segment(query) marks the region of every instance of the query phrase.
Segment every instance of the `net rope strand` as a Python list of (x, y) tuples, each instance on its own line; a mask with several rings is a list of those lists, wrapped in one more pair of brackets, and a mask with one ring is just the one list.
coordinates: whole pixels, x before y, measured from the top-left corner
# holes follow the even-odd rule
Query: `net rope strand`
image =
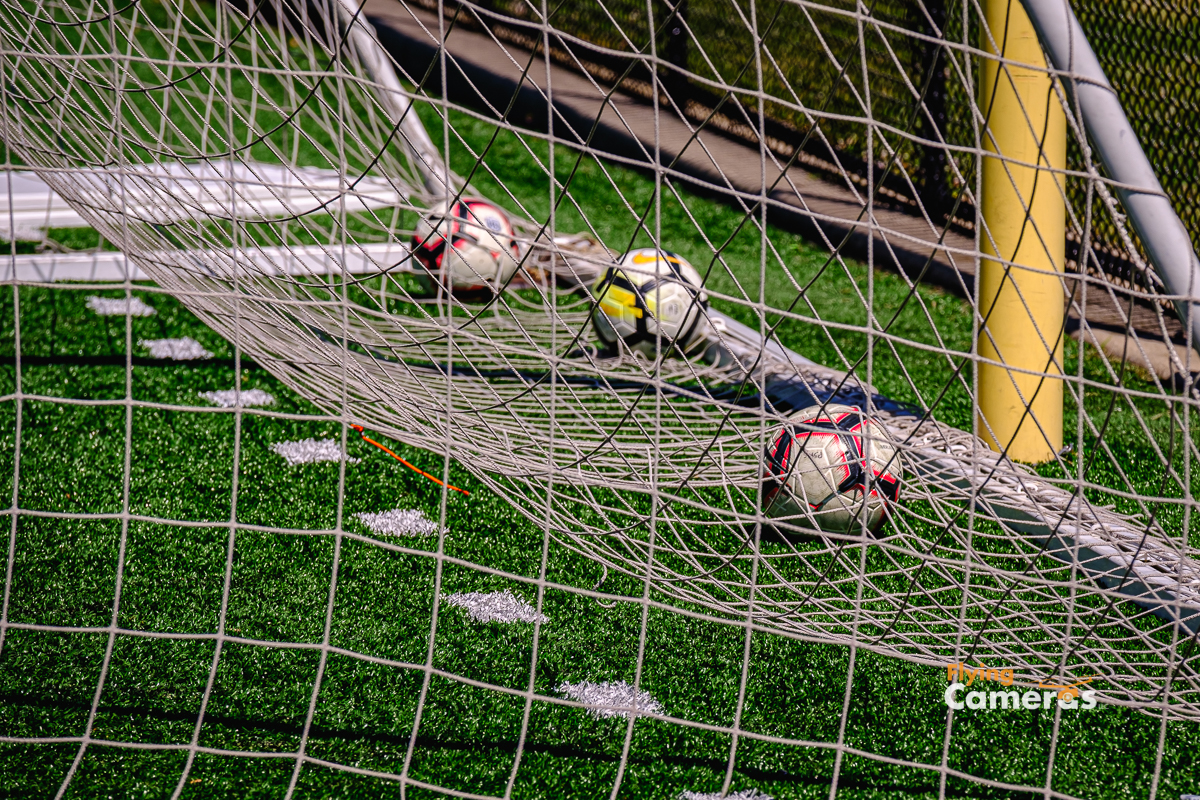
[[(1125, 338), (1108, 354), (1081, 349), (1073, 376), (1040, 370), (1040, 381), (1063, 379), (1078, 452), (1035, 472), (986, 449), (958, 409), (972, 402), (974, 353), (923, 281), (979, 259), (976, 179), (985, 153), (970, 130), (988, 128), (991, 110), (977, 107), (973, 76), (986, 53), (969, 40), (980, 11), (973, 5), (780, 3), (739, 8), (712, 25), (715, 4), (605, 0), (593, 17), (574, 4), (502, 5), (396, 0), (392, 9), (409, 22), (391, 33), (432, 49), (431, 62), (394, 65), (403, 86), (403, 118), (381, 96), (391, 90), (365, 67), (364, 9), (326, 0), (293, 11), (272, 0), (237, 7), (182, 1), (114, 9), (101, 17), (56, 0), (0, 9), (6, 154), (34, 171), (156, 284), (233, 343), (237, 393), (245, 358), (320, 409), (314, 414), (145, 400), (128, 388), (122, 400), (23, 394), (19, 321), (14, 320), (18, 454), (25, 402), (120, 408), (127, 414), (123, 509), (119, 514), (23, 508), (19, 471), (14, 473), (0, 656), (12, 631), (107, 635), (107, 647), (82, 736), (0, 736), (0, 741), (77, 747), (58, 793), (76, 786), (92, 745), (187, 754), (173, 797), (191, 785), (198, 756), (291, 759), (290, 797), (318, 767), (466, 797), (517, 794), (542, 706), (589, 707), (542, 686), (538, 655), (554, 620), (534, 623), (533, 656), (516, 689), (438, 668), (434, 651), (455, 636), (439, 615), (453, 569), (530, 587), (539, 620), (553, 592), (631, 608), (638, 615), (637, 652), (628, 675), (636, 692), (644, 686), (656, 614), (672, 613), (743, 630), (735, 713), (717, 724), (666, 711), (629, 716), (609, 793), (630, 790), (638, 718), (729, 737), (717, 779), (725, 793), (740, 788), (743, 741), (822, 749), (833, 754), (830, 797), (843, 788), (849, 756), (930, 772), (945, 794), (955, 781), (1055, 796), (1062, 712), (1054, 713), (1046, 769), (1027, 787), (956, 769), (950, 740), (959, 720), (950, 713), (936, 764), (858, 748), (847, 736), (851, 703), (868, 653), (941, 668), (960, 660), (1012, 665), (1024, 687), (1094, 675), (1101, 701), (1160, 717), (1156, 770), (1161, 771), (1169, 721), (1200, 721), (1195, 618), (1200, 611), (1200, 550), (1191, 531), (1194, 396), (1174, 393), (1173, 379), (1141, 379), (1125, 359), (1178, 329), (1125, 221), (1063, 92), (1047, 94), (1067, 110), (1070, 162), (1061, 173), (1073, 258), (1065, 328), (1038, 336), (1098, 340), (1110, 326)], [(144, 410), (233, 416), (234, 472), (217, 631), (197, 634), (131, 629), (118, 618), (126, 531), (136, 522), (185, 530), (211, 524), (135, 512), (128, 504), (135, 415)], [(441, 487), (435, 551), (345, 530), (355, 500), (340, 462), (334, 528), (311, 530), (238, 522), (238, 478), (245, 423), (336, 422), (344, 455), (348, 430)], [(879, 540), (857, 533), (804, 542), (760, 510), (762, 442), (796, 407), (856, 404), (883, 420), (905, 470), (904, 498)], [(624, 248), (645, 245), (688, 252), (712, 301), (710, 346), (687, 358), (602, 352), (594, 345), (592, 280)], [(108, 627), (23, 619), (10, 608), (24, 520), (120, 520), (122, 546)], [(115, 642), (125, 639), (213, 643), (197, 717), (185, 743), (158, 744), (92, 736)], [(240, 531), (331, 540), (334, 553), (319, 642), (281, 642), (228, 630)], [(416, 221), (439, 200), (483, 195), (508, 209), (517, 230), (522, 270), (487, 304), (420, 295), (407, 251)], [(318, 660), (294, 751), (274, 753), (205, 745), (203, 733), (230, 645), (311, 653)], [(435, 566), (427, 649), (422, 659), (389, 659), (337, 643), (338, 575), (350, 545), (403, 555)], [(416, 713), (395, 772), (369, 768), (312, 750), (332, 657), (422, 674)], [(743, 720), (760, 635), (843, 645), (850, 657), (837, 736), (818, 742), (757, 731)], [(419, 757), (437, 687), (444, 681), (500, 693), (521, 708), (517, 752), (496, 791), (428, 782)], [(458, 556), (447, 523), (449, 491), (461, 506), (501, 496), (540, 530), (541, 555), (518, 572)], [(816, 260), (799, 261), (770, 224), (782, 210), (815, 226)], [(422, 122), (441, 139), (445, 192), (433, 193), (410, 136)], [(551, 574), (562, 553), (588, 556), (604, 576), (574, 586)], [(881, 294), (882, 265), (914, 247), (927, 248), (894, 294)], [(368, 429), (441, 457), (442, 480), (366, 434)], [(397, 250), (365, 274), (343, 272), (350, 253), (389, 243)], [(283, 265), (315, 242), (326, 255), (321, 272), (291, 275)], [(718, 230), (690, 188), (716, 195), (735, 211)], [(497, 92), (477, 80), (483, 44), (497, 51)], [(292, 206), (268, 162), (312, 196)], [(392, 204), (365, 204), (378, 176), (397, 190)], [(140, 364), (126, 313), (126, 387)], [(665, 45), (675, 20), (689, 49), (681, 63)], [(471, 493), (449, 483), (452, 459), (480, 486)], [(544, 122), (523, 117), (529, 88), (543, 100)], [(732, 140), (754, 148), (743, 171), (728, 158)], [(336, 172), (336, 189), (317, 189), (314, 169)], [(847, 211), (832, 211), (824, 186), (838, 185)], [(1136, 456), (1159, 462), (1151, 480), (1129, 462)], [(8, 228), (17, 230), (13, 184), (8, 184)], [(286, 211), (260, 214), (264, 195)], [(650, 173), (637, 187), (622, 167)], [(629, 146), (612, 153), (617, 129)]]

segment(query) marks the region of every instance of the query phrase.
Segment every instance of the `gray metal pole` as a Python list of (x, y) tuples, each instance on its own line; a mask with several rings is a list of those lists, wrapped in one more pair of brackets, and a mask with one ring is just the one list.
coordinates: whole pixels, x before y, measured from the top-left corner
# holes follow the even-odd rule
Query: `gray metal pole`
[(360, 0), (335, 0), (342, 24), (347, 27), (360, 62), (372, 81), (382, 88), (376, 94), (385, 111), (394, 123), (399, 125), (404, 143), (415, 166), (424, 179), (424, 188), (431, 198), (439, 199), (457, 190), (456, 182), (444, 163), (440, 153), (412, 108), (411, 100), (404, 91), (389, 57), (379, 43), (374, 28), (359, 10)]
[(1173, 301), (1184, 324), (1191, 332), (1193, 347), (1200, 347), (1200, 265), (1187, 230), (1173, 208), (1137, 139), (1116, 95), (1067, 0), (1021, 0), (1054, 68), (1063, 73), (1060, 78), (1065, 89), (1076, 101), (1095, 153), (1115, 183), (1114, 187), (1156, 271), (1171, 294), (1177, 296)]

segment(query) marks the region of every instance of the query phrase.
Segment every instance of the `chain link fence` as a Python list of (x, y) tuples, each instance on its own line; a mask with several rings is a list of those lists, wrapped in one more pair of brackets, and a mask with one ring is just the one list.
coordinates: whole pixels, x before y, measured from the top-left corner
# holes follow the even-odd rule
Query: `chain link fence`
[[(868, 161), (874, 161), (875, 203), (927, 214), (934, 223), (972, 232), (975, 215), (972, 196), (977, 128), (964, 87), (974, 85), (980, 67), (970, 52), (979, 46), (980, 29), (976, 4), (926, 0), (825, 0), (821, 4), (740, 0), (613, 0), (581, 0), (548, 7), (555, 35), (550, 43), (553, 59), (648, 100), (653, 92), (648, 63), (657, 64), (660, 98), (692, 121), (757, 146), (760, 134), (781, 162), (793, 161), (833, 179), (867, 186)], [(1073, 6), (1170, 198), (1195, 241), (1200, 244), (1200, 178), (1196, 154), (1200, 147), (1200, 91), (1196, 71), (1200, 53), (1200, 13), (1194, 5), (1132, 0), (1083, 0)], [(1082, 257), (1080, 237), (1068, 232), (1068, 269), (1100, 273), (1134, 290), (1149, 289), (1143, 271), (1129, 261), (1118, 231), (1096, 197), (1088, 215), (1087, 180), (1068, 180), (1070, 203), (1077, 220), (1090, 216), (1089, 256)], [(538, 8), (519, 0), (479, 0), (475, 14), (460, 9), (457, 24), (489, 27), (500, 39), (539, 48)], [(1077, 144), (1071, 141), (1070, 163), (1084, 163)], [(882, 24), (863, 26), (860, 9)], [(752, 40), (756, 29), (765, 46), (757, 49)], [(868, 118), (876, 135), (868, 136)], [(420, 0), (435, 9), (435, 0)]]

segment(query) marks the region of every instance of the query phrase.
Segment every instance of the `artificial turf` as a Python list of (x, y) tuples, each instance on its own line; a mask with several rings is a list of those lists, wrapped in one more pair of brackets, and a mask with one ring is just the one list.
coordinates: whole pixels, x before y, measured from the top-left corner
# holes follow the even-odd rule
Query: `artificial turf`
[[(287, 466), (269, 445), (286, 440), (346, 437), (344, 428), (243, 356), (241, 386), (269, 390), (277, 405), (243, 412), (205, 408), (197, 393), (234, 387), (237, 354), (170, 296), (145, 285), (135, 289), (158, 313), (148, 318), (95, 317), (84, 302), (96, 289), (13, 287), (1, 296), (0, 494), (15, 497), (7, 623), (66, 629), (7, 627), (0, 653), (0, 795), (53, 796), (79, 750), (110, 643), (111, 655), (86, 750), (66, 796), (168, 797), (182, 779), (184, 797), (278, 797), (289, 787), (318, 671), (322, 677), (305, 753), (316, 760), (387, 773), (459, 792), (502, 795), (519, 758), (512, 797), (608, 797), (619, 777), (622, 797), (666, 797), (721, 788), (733, 741), (727, 732), (639, 718), (624, 752), (628, 721), (518, 696), (530, 686), (542, 697), (558, 697), (563, 682), (636, 680), (673, 717), (725, 729), (735, 724), (748, 635), (740, 627), (650, 608), (629, 601), (609, 607), (569, 589), (546, 587), (540, 601), (546, 622), (535, 644), (532, 625), (477, 624), (436, 594), (508, 589), (532, 603), (545, 549), (547, 581), (588, 590), (602, 578), (599, 565), (560, 546), (459, 464), (450, 464), (451, 482), (473, 493), (446, 499), (444, 539), (412, 539), (373, 536), (352, 514), (412, 507), (440, 520), (442, 491), (349, 435), (347, 448), (359, 463)], [(1086, 798), (1165, 796), (1197, 791), (1199, 727), (1112, 705), (1054, 720), (1051, 712), (957, 712), (947, 741), (944, 671), (842, 646), (750, 633), (740, 728), (732, 786), (784, 798), (826, 798), (834, 778), (841, 798), (1044, 796), (1045, 790)], [(665, 193), (648, 232), (635, 224), (654, 199), (654, 183), (636, 172), (583, 159), (560, 147), (553, 163), (569, 198), (555, 208), (559, 231), (591, 229), (614, 251), (659, 240), (707, 272), (715, 306), (757, 328), (756, 301), (784, 308), (804, 289), (798, 318), (779, 322), (781, 341), (819, 363), (846, 369), (867, 349), (863, 296), (897, 340), (894, 352), (874, 340), (869, 380), (889, 397), (926, 407), (945, 423), (971, 428), (971, 395), (953, 376), (971, 348), (970, 308), (963, 300), (827, 254), (783, 230), (766, 233), (784, 265), (771, 263), (760, 286), (761, 236), (737, 209), (685, 192)], [(1178, 425), (1163, 400), (1118, 393), (1105, 436), (1118, 456), (1109, 460), (1085, 427), (1072, 454), (1046, 472), (1090, 481), (1146, 497), (1192, 497), (1196, 487), (1167, 481), (1150, 440), (1168, 441)], [(453, 111), (452, 165), (463, 174), (484, 159), (472, 182), (482, 193), (544, 220), (551, 208), (546, 146)], [(298, 773), (295, 797), (399, 796), (397, 782), (308, 763)], [(1114, 382), (1096, 354), (1067, 342), (1067, 363), (1091, 381), (1082, 407), (1097, 423), (1109, 414)], [(182, 364), (148, 359), (138, 340), (191, 335), (215, 357)], [(193, 765), (177, 747), (191, 741), (221, 628), (224, 634)], [(400, 456), (438, 475), (442, 457), (386, 441)], [(1170, 533), (1182, 532), (1183, 505), (1154, 507)], [(614, 574), (604, 590), (638, 599), (641, 583)], [(1156, 393), (1143, 376), (1124, 374), (1121, 388)], [(729, 268), (716, 263), (702, 235), (721, 248)], [(441, 796), (436, 790), (409, 785), (407, 797)], [(1116, 497), (1119, 508), (1138, 511), (1137, 499)], [(1078, 409), (1068, 407), (1066, 428), (1075, 431)], [(327, 625), (331, 652), (320, 658)], [(943, 751), (951, 771), (942, 788)], [(441, 123), (423, 107), (431, 131)], [(1181, 475), (1186, 448), (1175, 448)]]
[[(109, 636), (118, 562), (124, 540), (119, 628), (186, 638), (117, 634), (91, 735), (102, 742), (184, 744), (190, 741), (212, 658), (220, 612), (230, 527), (236, 420), (232, 411), (203, 409), (197, 393), (234, 385), (234, 352), (167, 294), (137, 291), (159, 313), (134, 320), (95, 317), (84, 304), (90, 289), (21, 287), (4, 299), (9, 341), (16, 298), (21, 328), (20, 474), (8, 622), (93, 629), (76, 633), (8, 628), (0, 661), (0, 793), (36, 798), (54, 793), (76, 753), (77, 744), (24, 744), (22, 737), (80, 737), (87, 721)], [(329, 643), (342, 650), (412, 666), (380, 665), (337, 652), (329, 656), (307, 745), (308, 756), (335, 763), (398, 774), (405, 763), (429, 653), (435, 580), (445, 592), (508, 589), (535, 603), (535, 588), (470, 566), (536, 578), (544, 534), (455, 463), (450, 477), (473, 495), (448, 499), (442, 573), (433, 555), (437, 538), (395, 541), (402, 551), (381, 548), (352, 513), (418, 507), (437, 519), (441, 490), (352, 438), (348, 450), (362, 461), (346, 466), (341, 525), (360, 538), (342, 540)], [(342, 436), (341, 428), (248, 360), (241, 386), (268, 390), (279, 402), (267, 411), (243, 411), (237, 443), (237, 523), (224, 632), (242, 640), (223, 647), (198, 743), (212, 749), (285, 754), (298, 748), (319, 659), (318, 651), (272, 645), (322, 642), (334, 557), (340, 465), (333, 463), (288, 467), (268, 446), (281, 440)], [(502, 794), (518, 749), (524, 700), (465, 680), (523, 691), (529, 682), (533, 645), (532, 625), (473, 624), (462, 610), (441, 604), (429, 679), (408, 775), (417, 781), (466, 792)], [(740, 726), (755, 734), (812, 742), (812, 746), (741, 740), (733, 787), (753, 787), (779, 798), (826, 797), (833, 774), (837, 743), (850, 656), (848, 648), (754, 633)], [(945, 736), (944, 672), (858, 651), (843, 741), (851, 751), (838, 766), (839, 797), (907, 797), (938, 794), (938, 771), (881, 762), (867, 754), (937, 767)], [(1145, 797), (1157, 766), (1160, 797), (1192, 789), (1200, 732), (1193, 723), (1167, 722), (1161, 764), (1155, 764), (1161, 720), (1135, 711), (1105, 705), (1093, 713), (1062, 717), (1049, 786), (1078, 797)], [(639, 683), (675, 717), (726, 727), (733, 725), (745, 642), (742, 629), (651, 610)], [(626, 723), (535, 700), (530, 710), (513, 797), (604, 797), (610, 793), (621, 762)], [(610, 608), (568, 591), (546, 589), (534, 681), (536, 692), (553, 698), (562, 682), (635, 680), (641, 615), (636, 602)], [(622, 797), (677, 797), (682, 790), (719, 790), (731, 744), (729, 735), (644, 718), (636, 722), (622, 781)], [(1004, 715), (958, 712), (949, 744), (949, 767), (983, 779), (1031, 787), (1046, 785), (1052, 726), (1049, 712)], [(173, 792), (186, 759), (179, 751), (144, 751), (93, 742), (67, 791), (71, 796), (161, 796)], [(199, 754), (185, 782), (184, 796), (279, 796), (292, 778), (292, 759)], [(399, 789), (390, 782), (313, 765), (302, 768), (295, 796), (384, 796)], [(215, 354), (212, 360), (181, 363), (146, 360), (138, 339), (191, 335)], [(597, 564), (550, 544), (547, 578), (561, 585), (591, 587), (602, 574)], [(17, 400), (4, 403), (4, 492), (11, 492)], [(1020, 795), (951, 776), (946, 787), (950, 796)], [(388, 442), (397, 452), (430, 472), (440, 471), (440, 457)], [(126, 395), (125, 339), (136, 343)], [(16, 359), (8, 357), (2, 373), (12, 391)], [(127, 421), (130, 449), (128, 493), (124, 493)], [(411, 786), (409, 796), (437, 795)], [(929, 292), (940, 305), (958, 302)], [(605, 589), (623, 591), (615, 576)]]

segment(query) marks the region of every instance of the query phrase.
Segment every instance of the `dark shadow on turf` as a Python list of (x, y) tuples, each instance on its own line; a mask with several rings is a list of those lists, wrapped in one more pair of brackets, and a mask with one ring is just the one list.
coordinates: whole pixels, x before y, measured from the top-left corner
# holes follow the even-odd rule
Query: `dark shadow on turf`
[[(418, 735), (415, 746), (422, 749), (463, 752), (495, 751), (515, 753), (519, 746), (515, 740), (448, 740)], [(207, 713), (204, 722), (240, 731), (259, 731), (299, 737), (303, 734), (303, 723), (247, 719)], [(407, 747), (410, 737), (399, 735), (329, 728), (313, 724), (309, 734), (309, 741), (358, 741)], [(906, 785), (880, 783), (874, 780), (843, 775), (838, 782), (839, 789), (889, 790), (916, 795), (939, 791), (937, 775), (931, 772), (928, 781)], [(626, 762), (631, 765), (648, 766), (668, 764), (686, 768), (705, 768), (722, 775), (727, 767), (727, 760), (665, 755), (641, 756), (631, 753)], [(830, 780), (825, 776), (801, 775), (782, 770), (768, 770), (739, 765), (735, 771), (749, 780), (810, 786), (827, 786)], [(97, 714), (109, 714), (134, 719), (141, 717), (164, 721), (184, 721), (194, 724), (197, 718), (195, 713), (165, 711), (149, 706), (119, 706), (102, 704), (97, 707)], [(523, 751), (599, 762), (618, 763), (620, 756), (572, 746), (548, 744), (526, 740)], [(85, 702), (0, 693), (0, 704), (62, 710), (90, 710), (90, 704)], [(1035, 800), (1040, 794), (1006, 790), (964, 783), (954, 787), (958, 796), (1000, 800)], [(960, 783), (951, 778), (950, 784)]]
[[(231, 369), (235, 367), (234, 359), (197, 359), (185, 360), (163, 359), (136, 356), (127, 359), (126, 355), (104, 355), (88, 356), (68, 355), (38, 356), (22, 355), (20, 361), (23, 366), (110, 366), (125, 367), (127, 363), (140, 367), (190, 367), (194, 368), (215, 367)], [(10, 353), (0, 355), (0, 365), (12, 367), (16, 360), (16, 356)], [(259, 365), (244, 356), (239, 365), (244, 369), (258, 369)]]

